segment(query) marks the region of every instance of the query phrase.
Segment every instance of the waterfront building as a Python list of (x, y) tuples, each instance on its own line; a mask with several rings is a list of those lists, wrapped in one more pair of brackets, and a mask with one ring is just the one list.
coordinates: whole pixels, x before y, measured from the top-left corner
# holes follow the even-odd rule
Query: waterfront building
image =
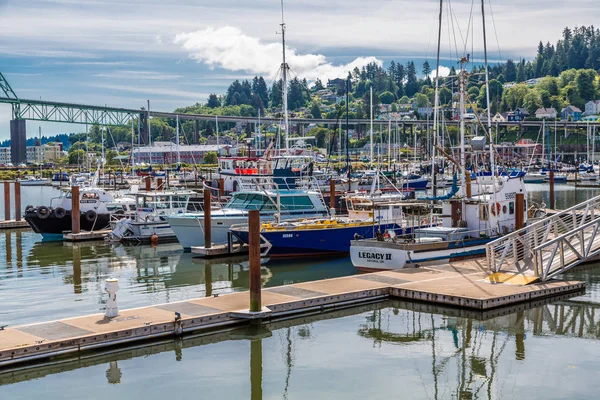
[[(175, 143), (169, 142), (155, 142), (150, 146), (144, 146), (134, 149), (133, 154), (135, 162), (150, 164), (175, 164), (177, 161), (177, 147)], [(216, 145), (179, 145), (179, 158), (182, 163), (191, 164), (201, 164), (205, 155), (210, 152), (218, 153), (218, 156), (237, 156), (237, 149), (229, 145), (223, 144)]]
[[(65, 156), (61, 144), (55, 145), (46, 144), (39, 146), (26, 146), (26, 162), (30, 164), (39, 163), (53, 162)], [(11, 162), (11, 147), (0, 147), (0, 165), (5, 165)]]

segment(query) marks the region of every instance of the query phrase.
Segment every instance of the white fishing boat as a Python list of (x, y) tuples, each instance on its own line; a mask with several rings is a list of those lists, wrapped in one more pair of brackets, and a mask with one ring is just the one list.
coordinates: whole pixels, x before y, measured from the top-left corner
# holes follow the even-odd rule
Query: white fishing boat
[(177, 241), (176, 235), (164, 217), (174, 214), (181, 214), (187, 212), (190, 198), (195, 195), (195, 192), (188, 190), (174, 190), (162, 191), (135, 193), (135, 213), (131, 218), (125, 219), (119, 219), (111, 222), (112, 232), (107, 236), (107, 240), (138, 243), (145, 243), (150, 241), (155, 234), (160, 243), (171, 241)]

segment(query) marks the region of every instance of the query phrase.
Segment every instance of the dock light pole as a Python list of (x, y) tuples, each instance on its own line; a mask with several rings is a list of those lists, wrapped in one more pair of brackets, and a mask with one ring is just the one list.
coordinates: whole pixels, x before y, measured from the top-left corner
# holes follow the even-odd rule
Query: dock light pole
[(250, 312), (260, 312), (262, 308), (261, 295), (261, 290), (260, 251), (260, 214), (259, 210), (249, 210), (248, 215), (249, 252), (250, 280), (249, 278), (250, 290)]

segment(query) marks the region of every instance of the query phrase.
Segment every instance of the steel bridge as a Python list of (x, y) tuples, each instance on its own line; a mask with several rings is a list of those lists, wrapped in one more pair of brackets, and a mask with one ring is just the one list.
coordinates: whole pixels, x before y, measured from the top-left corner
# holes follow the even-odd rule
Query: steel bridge
[(538, 221), (489, 243), (486, 250), (488, 267), (493, 273), (505, 273), (529, 276), (537, 280), (546, 281), (580, 264), (600, 257), (600, 195), (570, 208)]

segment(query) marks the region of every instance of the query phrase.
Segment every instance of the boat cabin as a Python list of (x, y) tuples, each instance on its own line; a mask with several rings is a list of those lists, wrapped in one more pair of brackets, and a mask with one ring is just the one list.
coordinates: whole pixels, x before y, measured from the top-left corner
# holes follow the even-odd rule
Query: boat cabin
[(154, 191), (156, 192), (137, 193), (135, 197), (136, 216), (136, 220), (141, 221), (147, 221), (151, 217), (169, 214), (185, 213), (188, 207), (188, 203), (191, 196), (196, 194), (192, 191)]

